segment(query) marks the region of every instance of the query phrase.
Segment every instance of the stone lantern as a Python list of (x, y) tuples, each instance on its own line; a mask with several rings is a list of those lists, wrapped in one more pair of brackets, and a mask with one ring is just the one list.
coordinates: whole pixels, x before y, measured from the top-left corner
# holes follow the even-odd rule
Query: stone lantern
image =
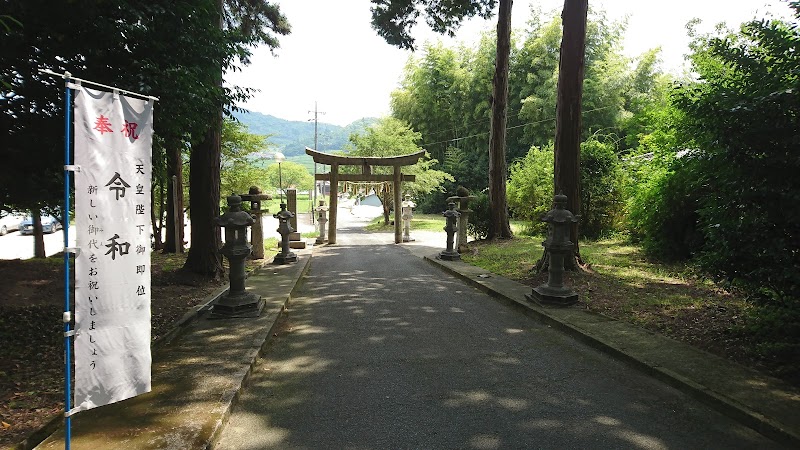
[(319, 200), (319, 207), (316, 209), (318, 214), (317, 218), (319, 234), (314, 244), (323, 244), (325, 241), (326, 228), (326, 224), (328, 221), (326, 215), (328, 208), (325, 204), (325, 200)]
[(273, 197), (267, 194), (263, 194), (261, 190), (258, 186), (250, 186), (249, 193), (241, 196), (242, 200), (250, 202), (251, 207), (250, 212), (254, 219), (254, 222), (251, 229), (251, 243), (253, 247), (251, 257), (253, 259), (262, 259), (265, 257), (262, 220), (263, 213), (268, 212), (268, 210), (261, 210), (261, 201), (265, 200), (269, 200)]
[(542, 244), (545, 248), (549, 256), (548, 279), (546, 283), (534, 288), (531, 294), (526, 294), (527, 299), (544, 305), (567, 306), (577, 303), (578, 295), (571, 288), (564, 286), (563, 279), (565, 257), (572, 256), (574, 243), (570, 241), (570, 229), (573, 223), (577, 223), (578, 218), (566, 209), (567, 197), (561, 194), (554, 196), (554, 208), (547, 213), (542, 220), (548, 223), (548, 237)]
[(294, 232), (289, 221), (294, 216), (293, 212), (287, 211), (287, 206), (284, 202), (280, 204), (281, 211), (280, 211), (272, 216), (279, 220), (279, 226), (277, 230), (281, 237), (281, 251), (273, 258), (273, 264), (282, 264), (297, 262), (297, 255), (289, 250), (289, 235)]
[(401, 217), (403, 221), (403, 233), (402, 242), (410, 242), (415, 240), (410, 238), (410, 224), (413, 217), (413, 209), (416, 205), (411, 199), (410, 195), (406, 194), (405, 199), (401, 204)]
[(456, 232), (456, 223), (460, 214), (457, 210), (454, 202), (450, 202), (448, 205), (448, 210), (441, 214), (446, 217), (446, 225), (444, 228), (447, 234), (447, 249), (439, 253), (439, 259), (452, 261), (455, 260), (460, 260), (460, 255), (454, 248), (454, 236)]
[(227, 198), (229, 210), (221, 216), (214, 219), (214, 223), (224, 229), (225, 243), (220, 251), (229, 261), (230, 271), (229, 275), (230, 285), (229, 292), (213, 306), (212, 311), (214, 315), (233, 317), (257, 317), (263, 308), (265, 302), (258, 294), (246, 292), (245, 287), (246, 278), (244, 261), (251, 252), (252, 247), (247, 241), (247, 227), (254, 224), (253, 216), (241, 209), (242, 201), (240, 196), (233, 194)]
[(469, 209), (468, 205), (469, 201), (477, 198), (478, 197), (469, 195), (469, 191), (461, 185), (456, 192), (456, 196), (449, 197), (445, 200), (452, 202), (458, 201), (459, 206), (458, 211), (460, 214), (458, 221), (457, 242), (456, 249), (460, 252), (464, 252), (467, 244), (467, 227), (469, 219), (469, 216), (473, 211)]

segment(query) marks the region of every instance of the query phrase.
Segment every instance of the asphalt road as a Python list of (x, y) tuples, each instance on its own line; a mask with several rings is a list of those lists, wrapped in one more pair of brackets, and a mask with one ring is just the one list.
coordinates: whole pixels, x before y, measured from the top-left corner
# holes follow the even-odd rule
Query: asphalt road
[(310, 272), (297, 298), (292, 300), (286, 321), (253, 374), (216, 447), (224, 450), (287, 449), (447, 448), (460, 449), (530, 448), (753, 449), (778, 448), (774, 443), (697, 402), (683, 394), (529, 318), (502, 307), (486, 295), (443, 274), (383, 235), (357, 234), (359, 223), (342, 217), (338, 245), (315, 250)]

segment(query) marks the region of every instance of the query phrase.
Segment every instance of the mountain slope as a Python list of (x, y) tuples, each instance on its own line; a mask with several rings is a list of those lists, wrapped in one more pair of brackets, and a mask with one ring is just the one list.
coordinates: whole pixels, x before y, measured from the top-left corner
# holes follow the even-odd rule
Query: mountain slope
[[(269, 142), (273, 144), (288, 157), (305, 155), (305, 147), (314, 148), (314, 122), (291, 121), (256, 112), (234, 112), (233, 116), (239, 121), (248, 127), (249, 131), (255, 134), (270, 135)], [(365, 118), (354, 122), (345, 127), (319, 122), (317, 128), (318, 141), (317, 150), (326, 152), (343, 149), (347, 143), (351, 133), (363, 130), (377, 120), (373, 118)]]

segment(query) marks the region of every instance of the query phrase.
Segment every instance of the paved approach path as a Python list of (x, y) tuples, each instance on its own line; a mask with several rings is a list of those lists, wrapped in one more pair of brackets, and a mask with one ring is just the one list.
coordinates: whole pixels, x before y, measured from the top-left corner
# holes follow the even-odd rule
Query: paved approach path
[(681, 393), (538, 322), (502, 306), (484, 294), (446, 275), (414, 255), (422, 247), (394, 245), (389, 234), (359, 234), (359, 220), (341, 221), (338, 245), (315, 249), (310, 273), (244, 391), (217, 445), (217, 449), (366, 448), (593, 448), (685, 449), (690, 448), (776, 448), (776, 444)]

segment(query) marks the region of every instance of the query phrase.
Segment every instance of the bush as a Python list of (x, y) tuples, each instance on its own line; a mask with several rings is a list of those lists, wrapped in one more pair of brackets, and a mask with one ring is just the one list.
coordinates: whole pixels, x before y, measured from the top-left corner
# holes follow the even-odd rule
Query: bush
[(643, 248), (648, 255), (667, 260), (685, 260), (700, 252), (703, 245), (703, 239), (698, 227), (697, 179), (696, 162), (692, 157), (683, 157), (672, 162), (652, 161), (643, 164), (639, 169), (639, 182), (631, 186), (631, 191), (627, 221), (627, 228), (633, 240), (641, 243)]
[[(613, 231), (621, 221), (623, 210), (623, 204), (621, 198), (622, 178), (618, 160), (613, 145), (591, 139), (581, 144), (581, 205), (579, 231), (582, 237), (596, 238), (605, 232)], [(509, 207), (514, 218), (528, 222), (527, 232), (534, 234), (546, 234), (546, 226), (540, 218), (551, 209), (553, 200), (553, 148), (552, 144), (544, 149), (533, 147), (523, 159), (512, 164), (507, 190)]]
[(622, 219), (623, 205), (621, 194), (622, 188), (622, 179), (619, 161), (612, 144), (601, 142), (593, 138), (581, 143), (580, 165), (581, 183), (581, 207), (579, 229), (581, 236), (595, 239), (600, 237), (603, 233), (616, 230)]
[(446, 208), (447, 204), (446, 198), (452, 195), (450, 192), (454, 191), (454, 189), (448, 189), (447, 192), (441, 192), (437, 190), (427, 193), (421, 193), (416, 196), (416, 210), (421, 213), (428, 214), (437, 214), (442, 212)]
[(515, 219), (524, 221), (529, 225), (525, 228), (532, 234), (545, 234), (547, 225), (540, 220), (550, 210), (553, 200), (553, 163), (554, 157), (552, 144), (542, 150), (533, 146), (524, 158), (512, 163), (507, 188), (507, 200), (511, 214)]
[(800, 177), (800, 159), (797, 154), (800, 149), (800, 92), (797, 88), (800, 69), (800, 53), (796, 50), (800, 37), (800, 2), (789, 2), (794, 12), (791, 22), (776, 20), (756, 20), (743, 24), (738, 31), (711, 36), (699, 36), (692, 43), (692, 68), (698, 75), (696, 81), (688, 82), (676, 89), (672, 97), (673, 103), (686, 117), (679, 125), (684, 133), (691, 136), (699, 149), (697, 177), (698, 223), (704, 237), (704, 246), (697, 262), (715, 278), (746, 283), (760, 296), (762, 302), (793, 300), (800, 303)]
[(468, 228), (468, 233), (476, 239), (484, 239), (488, 236), (490, 224), (490, 207), (488, 195), (485, 191), (475, 196), (478, 197), (470, 203), (470, 209), (474, 211), (469, 217)]

